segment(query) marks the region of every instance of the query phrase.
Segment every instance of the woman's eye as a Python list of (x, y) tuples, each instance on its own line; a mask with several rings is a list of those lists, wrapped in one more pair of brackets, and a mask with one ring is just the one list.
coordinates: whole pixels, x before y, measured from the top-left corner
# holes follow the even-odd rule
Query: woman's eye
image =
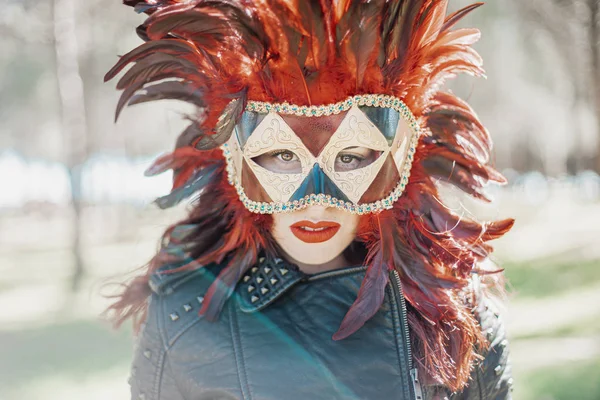
[(291, 152), (287, 151), (286, 151), (279, 153), (278, 156), (282, 161), (286, 162), (290, 162), (294, 160), (295, 154)]
[(346, 154), (342, 154), (344, 155), (340, 155), (340, 161), (343, 163), (348, 164), (354, 161), (355, 160), (360, 161), (360, 159), (358, 157)]
[(297, 154), (289, 150), (275, 150), (253, 158), (252, 160), (262, 167), (272, 172), (279, 173), (302, 173), (302, 164)]
[(335, 170), (340, 171), (347, 171), (357, 169), (362, 167), (362, 163), (364, 159), (361, 156), (353, 154), (342, 154), (344, 153), (338, 155), (336, 162)]
[(349, 147), (340, 152), (336, 158), (335, 165), (335, 171), (341, 172), (346, 171), (350, 171), (366, 167), (378, 159), (382, 152), (363, 147)]

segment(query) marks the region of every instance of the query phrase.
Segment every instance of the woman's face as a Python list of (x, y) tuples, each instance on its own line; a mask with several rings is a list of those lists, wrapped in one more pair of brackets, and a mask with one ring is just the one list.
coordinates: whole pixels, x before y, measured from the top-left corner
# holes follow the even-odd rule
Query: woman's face
[(300, 265), (317, 266), (323, 265), (341, 257), (343, 252), (352, 242), (355, 238), (360, 216), (336, 208), (313, 205), (301, 210), (289, 213), (279, 213), (273, 214), (273, 225), (272, 234), (276, 242), (292, 262)]

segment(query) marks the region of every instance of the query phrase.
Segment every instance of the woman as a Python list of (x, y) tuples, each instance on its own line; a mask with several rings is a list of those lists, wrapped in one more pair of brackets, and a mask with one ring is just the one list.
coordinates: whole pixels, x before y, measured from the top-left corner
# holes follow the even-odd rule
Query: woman
[(143, 324), (132, 372), (132, 399), (509, 399), (511, 381), (503, 330), (487, 294), (491, 290), (501, 291), (500, 276), (484, 269), (492, 248), (487, 242), (503, 235), (513, 224), (512, 219), (482, 224), (458, 216), (441, 203), (436, 183), (451, 183), (477, 198), (486, 199), (482, 186), (489, 181), (504, 182), (504, 178), (488, 164), (491, 148), (489, 135), (467, 104), (440, 88), (444, 81), (460, 71), (482, 76), (481, 59), (470, 46), (480, 35), (476, 29), (452, 29), (461, 18), (481, 4), (475, 4), (446, 17), (447, 0), (354, 1), (305, 0), (125, 0), (127, 4), (151, 16), (137, 30), (146, 42), (123, 57), (107, 75), (108, 80), (133, 63), (116, 86), (124, 91), (118, 107), (160, 99), (180, 99), (198, 107), (174, 152), (158, 159), (148, 174), (174, 170), (174, 191), (156, 202), (163, 209), (197, 194), (187, 218), (166, 230), (160, 250), (143, 274), (132, 281), (112, 308), (119, 323), (131, 316)]

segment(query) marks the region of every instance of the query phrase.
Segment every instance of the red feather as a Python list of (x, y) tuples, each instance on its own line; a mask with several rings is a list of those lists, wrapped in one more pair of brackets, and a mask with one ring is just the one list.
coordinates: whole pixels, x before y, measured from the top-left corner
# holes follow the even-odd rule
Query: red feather
[[(104, 79), (112, 79), (128, 65), (134, 65), (117, 84), (123, 91), (116, 114), (126, 105), (164, 99), (178, 99), (196, 105), (196, 112), (188, 117), (190, 124), (178, 139), (179, 150), (158, 160), (148, 173), (174, 169), (174, 196), (165, 200), (166, 205), (177, 202), (189, 192), (199, 187), (198, 202), (181, 224), (189, 234), (178, 235), (176, 228), (165, 232), (163, 246), (144, 275), (131, 284), (113, 308), (121, 319), (143, 311), (149, 274), (183, 252), (194, 261), (181, 268), (186, 269), (231, 260), (207, 295), (202, 311), (210, 320), (216, 318), (241, 275), (253, 264), (259, 251), (274, 252), (269, 216), (251, 214), (240, 202), (236, 190), (227, 182), (221, 150), (193, 150), (214, 148), (228, 138), (248, 100), (295, 103), (301, 105), (334, 103), (355, 94), (378, 93), (399, 96), (411, 110), (425, 133), (419, 141), (408, 185), (392, 210), (363, 217), (357, 239), (368, 247), (367, 271), (357, 297), (334, 337), (341, 340), (357, 330), (380, 309), (392, 267), (400, 274), (408, 303), (411, 334), (415, 339), (415, 359), (429, 375), (455, 392), (466, 385), (477, 347), (484, 343), (475, 320), (462, 300), (472, 273), (489, 274), (480, 267), (493, 248), (485, 242), (498, 238), (512, 227), (512, 219), (481, 224), (457, 215), (439, 203), (436, 182), (439, 178), (478, 198), (486, 199), (485, 183), (506, 181), (490, 164), (492, 144), (489, 134), (471, 108), (452, 94), (442, 92), (442, 85), (460, 72), (483, 77), (482, 58), (470, 47), (480, 38), (477, 29), (452, 29), (459, 20), (482, 4), (477, 3), (446, 17), (447, 0), (199, 0), (182, 2), (178, 0), (124, 0), (138, 11), (151, 15), (137, 31), (146, 42), (121, 58)], [(193, 180), (207, 164), (215, 162), (217, 166), (208, 180)]]

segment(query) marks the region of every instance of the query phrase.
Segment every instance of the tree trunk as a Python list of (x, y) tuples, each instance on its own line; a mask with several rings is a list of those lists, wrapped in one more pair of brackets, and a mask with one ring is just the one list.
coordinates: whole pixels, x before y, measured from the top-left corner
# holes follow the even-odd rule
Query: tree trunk
[[(590, 95), (588, 79), (586, 72), (588, 69), (587, 46), (583, 45), (586, 41), (586, 31), (585, 26), (582, 22), (586, 20), (586, 14), (582, 15), (580, 4), (573, 0), (568, 6), (570, 15), (572, 15), (573, 21), (569, 26), (572, 38), (572, 46), (564, 46), (567, 71), (572, 76), (574, 93), (571, 105), (571, 114), (568, 116), (571, 121), (571, 133), (574, 144), (569, 156), (570, 164), (568, 161), (567, 173), (574, 175), (586, 169), (586, 164), (589, 164), (589, 157), (583, 157), (584, 154), (589, 154), (586, 148), (585, 129), (582, 119), (582, 115), (581, 111), (589, 106), (590, 100)], [(583, 44), (578, 47), (577, 43)]]
[(599, 13), (600, 7), (598, 0), (588, 0), (590, 16), (589, 31), (589, 37), (591, 64), (591, 71), (590, 82), (593, 93), (592, 94), (593, 109), (596, 119), (596, 126), (597, 142), (596, 151), (594, 157), (594, 165), (596, 173), (600, 173), (600, 50), (599, 46), (600, 32), (600, 17)]
[(71, 283), (71, 288), (74, 292), (79, 288), (85, 271), (82, 253), (81, 235), (82, 231), (81, 216), (82, 212), (81, 177), (81, 167), (87, 157), (87, 128), (84, 98), (83, 83), (80, 75), (78, 55), (77, 36), (75, 21), (75, 0), (52, 0), (54, 31), (54, 44), (56, 60), (56, 72), (60, 106), (64, 148), (65, 152), (65, 161), (69, 171), (71, 187), (71, 204), (73, 212), (72, 246), (73, 262), (73, 271)]

